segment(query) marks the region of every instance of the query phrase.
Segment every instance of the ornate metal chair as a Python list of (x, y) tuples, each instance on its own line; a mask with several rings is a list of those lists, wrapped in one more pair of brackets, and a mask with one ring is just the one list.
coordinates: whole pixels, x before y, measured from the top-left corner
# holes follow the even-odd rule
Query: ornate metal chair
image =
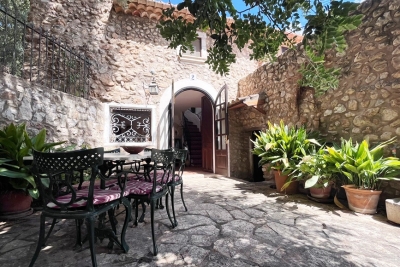
[[(186, 212), (187, 208), (184, 200), (183, 193), (183, 181), (182, 177), (185, 167), (186, 160), (188, 152), (188, 150), (184, 149), (175, 149), (174, 152), (175, 158), (177, 163), (179, 167), (176, 170), (174, 174), (167, 184), (170, 188), (171, 201), (172, 205), (172, 209), (174, 221), (174, 225), (175, 227), (178, 225), (175, 214), (174, 197), (175, 187), (179, 185), (181, 186), (180, 188), (180, 192), (183, 206), (184, 206)], [(168, 195), (165, 200), (168, 201)]]
[[(158, 251), (156, 243), (154, 224), (154, 212), (157, 200), (158, 200), (169, 193), (168, 186), (167, 184), (169, 177), (172, 177), (174, 170), (174, 152), (165, 150), (152, 149), (150, 162), (146, 167), (145, 178), (138, 180), (130, 180), (126, 185), (127, 199), (133, 199), (135, 204), (135, 212), (134, 225), (137, 226), (138, 222), (138, 209), (139, 203), (148, 202), (150, 205), (152, 238), (153, 244), (153, 255), (157, 255)], [(167, 214), (173, 228), (174, 224), (170, 215), (168, 203), (166, 205)], [(158, 174), (161, 174), (161, 179), (157, 179)], [(144, 212), (142, 216), (144, 216)]]
[[(77, 223), (77, 243), (81, 241), (80, 225), (78, 225), (80, 221), (86, 221), (92, 262), (92, 266), (97, 266), (95, 251), (95, 236), (101, 235), (110, 239), (110, 247), (114, 243), (118, 244), (124, 252), (128, 252), (129, 248), (125, 241), (125, 234), (131, 211), (131, 207), (129, 201), (124, 197), (125, 183), (127, 175), (121, 171), (118, 175), (118, 189), (110, 190), (95, 188), (95, 181), (97, 177), (106, 180), (111, 178), (104, 177), (98, 169), (103, 163), (104, 148), (96, 148), (92, 149), (67, 152), (48, 153), (33, 151), (33, 157), (32, 172), (38, 186), (43, 205), (43, 209), (40, 219), (40, 229), (39, 238), (36, 250), (29, 266), (33, 266), (38, 256), (42, 246), (45, 244), (55, 224), (57, 219), (74, 219)], [(120, 203), (124, 204), (126, 213), (125, 219), (121, 234), (120, 241), (117, 236), (114, 213), (114, 208)], [(107, 211), (112, 229), (95, 229), (95, 219), (100, 215), (104, 214)], [(79, 190), (72, 185), (74, 181), (81, 178), (82, 173), (90, 177), (88, 188)], [(46, 218), (53, 218), (53, 222), (46, 237), (45, 236), (45, 222)]]

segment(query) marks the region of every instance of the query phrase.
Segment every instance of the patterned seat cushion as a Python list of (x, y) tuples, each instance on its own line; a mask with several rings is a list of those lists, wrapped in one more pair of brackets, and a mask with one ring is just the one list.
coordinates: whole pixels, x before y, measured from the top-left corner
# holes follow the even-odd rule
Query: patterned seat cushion
[[(125, 193), (127, 195), (131, 194), (138, 195), (147, 195), (151, 193), (152, 193), (153, 184), (152, 182), (148, 182), (141, 180), (131, 180), (126, 184)], [(160, 192), (163, 188), (161, 187), (163, 186), (157, 185), (156, 190), (156, 192)], [(113, 190), (116, 190), (112, 188), (110, 188)]]
[[(105, 184), (106, 188), (113, 186), (118, 183), (118, 179), (111, 179), (106, 181), (105, 180)], [(81, 186), (81, 189), (79, 190), (87, 189), (89, 188), (90, 182), (91, 181), (84, 181)], [(100, 189), (101, 182), (102, 181), (98, 179), (96, 180), (95, 181), (94, 188), (96, 189)], [(72, 185), (77, 191), (78, 189), (79, 184), (76, 184)]]
[[(116, 200), (120, 198), (120, 190), (118, 186), (118, 190), (109, 190), (95, 189), (94, 192), (94, 197), (93, 204), (95, 205), (99, 205)], [(67, 203), (71, 200), (72, 194), (66, 194), (68, 195), (61, 196), (56, 199), (59, 203)], [(70, 205), (71, 208), (77, 208), (86, 206), (86, 204), (87, 200), (83, 199)], [(88, 189), (83, 189), (76, 191), (76, 198), (87, 197), (88, 195)], [(47, 207), (52, 208), (60, 208), (54, 203), (48, 203)]]
[[(159, 172), (155, 175), (157, 175), (157, 179), (156, 177), (158, 183), (165, 183), (163, 184), (170, 182), (171, 180), (171, 178), (169, 177), (167, 177), (167, 173), (163, 179), (164, 172), (163, 174), (163, 172)], [(154, 173), (152, 170), (149, 174), (150, 180), (152, 182), (154, 177)], [(148, 176), (147, 178), (142, 177), (140, 180), (145, 181), (149, 181), (149, 180)]]

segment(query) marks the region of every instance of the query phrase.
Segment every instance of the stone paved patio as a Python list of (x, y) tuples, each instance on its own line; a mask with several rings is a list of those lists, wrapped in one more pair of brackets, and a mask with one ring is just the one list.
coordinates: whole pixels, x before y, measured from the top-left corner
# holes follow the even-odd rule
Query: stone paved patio
[[(165, 210), (157, 210), (156, 220), (159, 254), (154, 258), (151, 253), (151, 236), (149, 216), (137, 228), (133, 228), (131, 223), (127, 231), (127, 238), (130, 249), (126, 255), (117, 249), (108, 250), (106, 240), (96, 245), (98, 266), (274, 266), (399, 266), (400, 258), (400, 227), (389, 224), (383, 215), (363, 215), (340, 209), (333, 204), (321, 204), (310, 201), (305, 195), (283, 196), (274, 192), (266, 182), (252, 183), (221, 177), (209, 177), (191, 172), (184, 174), (186, 203), (189, 211), (185, 212), (179, 199), (177, 205), (179, 226), (171, 230)], [(0, 267), (28, 266), (36, 245), (39, 228), (39, 211), (29, 216), (15, 221), (0, 222)], [(35, 266), (91, 266), (90, 255), (87, 242), (81, 250), (74, 251), (75, 235), (74, 223), (70, 221), (61, 221), (56, 225), (55, 230), (37, 259)]]

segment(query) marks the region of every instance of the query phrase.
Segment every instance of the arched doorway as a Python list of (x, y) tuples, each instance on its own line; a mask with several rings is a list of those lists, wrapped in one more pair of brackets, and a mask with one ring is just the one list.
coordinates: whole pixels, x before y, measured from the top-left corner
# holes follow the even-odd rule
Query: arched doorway
[[(211, 161), (207, 160), (212, 158), (212, 164), (204, 165), (205, 169), (211, 170), (216, 173), (230, 177), (229, 158), (229, 130), (228, 132), (227, 93), (228, 89), (226, 84), (217, 92), (212, 85), (200, 80), (192, 79), (194, 80), (181, 80), (175, 83), (172, 80), (171, 86), (164, 90), (158, 106), (159, 114), (157, 129), (157, 147), (163, 149), (174, 146), (175, 136), (174, 121), (175, 117), (174, 113), (175, 109), (176, 96), (185, 91), (197, 91), (204, 95), (201, 98), (204, 105), (210, 104), (211, 108), (202, 105), (201, 109), (209, 111), (210, 116), (202, 116), (203, 123), (205, 118), (210, 118), (212, 125), (206, 124), (201, 134), (203, 138), (208, 139), (202, 135), (207, 133), (210, 140), (210, 149), (204, 147), (203, 143), (201, 149), (202, 157), (207, 164)], [(194, 95), (189, 93), (185, 98), (190, 99)], [(208, 151), (212, 151), (211, 156)], [(213, 165), (211, 169), (209, 165)]]
[(174, 146), (178, 148), (188, 147), (189, 153), (188, 165), (194, 167), (201, 168), (206, 171), (213, 172), (213, 115), (212, 104), (210, 96), (198, 89), (192, 88), (186, 88), (175, 94), (174, 113)]
[[(214, 142), (213, 107), (213, 103), (217, 97), (217, 92), (212, 85), (200, 80), (194, 80), (184, 79), (171, 84), (169, 88), (165, 89), (160, 100), (159, 111), (157, 146), (162, 149), (171, 146), (171, 139), (173, 139), (174, 147), (182, 147), (187, 141), (184, 136), (184, 129), (185, 117), (189, 121), (190, 127), (198, 130), (196, 138), (202, 141), (195, 143), (189, 148), (190, 158), (189, 164), (212, 172), (214, 169)], [(173, 133), (172, 138), (168, 135), (165, 129), (169, 129), (169, 133)], [(169, 116), (173, 114), (172, 124)], [(185, 112), (187, 116), (183, 116)]]

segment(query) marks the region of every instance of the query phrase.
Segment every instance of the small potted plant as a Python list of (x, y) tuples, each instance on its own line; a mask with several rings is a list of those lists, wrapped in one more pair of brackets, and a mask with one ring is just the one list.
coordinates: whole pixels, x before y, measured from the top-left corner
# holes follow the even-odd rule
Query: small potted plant
[(41, 151), (47, 151), (51, 148), (65, 142), (51, 143), (45, 143), (46, 134), (46, 130), (42, 129), (37, 135), (31, 138), (27, 133), (25, 123), (16, 126), (12, 123), (0, 130), (0, 214), (11, 214), (25, 211), (29, 209), (33, 198), (37, 199), (39, 194), (33, 177), (30, 172), (29, 167), (25, 165), (23, 157), (30, 155), (32, 148)]
[(339, 173), (339, 169), (333, 164), (328, 161), (329, 154), (327, 153), (325, 148), (321, 146), (316, 153), (304, 156), (300, 162), (296, 166), (291, 174), (292, 179), (296, 180), (305, 181), (304, 186), (306, 189), (309, 188), (311, 197), (317, 198), (326, 199), (330, 197), (331, 190), (337, 179)]
[(281, 120), (280, 124), (273, 124), (268, 121), (268, 129), (257, 134), (254, 142), (254, 148), (252, 152), (260, 157), (259, 165), (261, 166), (269, 162), (269, 168), (273, 169), (274, 171), (276, 187), (278, 192), (284, 191), (288, 194), (292, 194), (297, 192), (298, 182), (289, 183), (284, 188), (283, 185), (288, 181), (292, 181), (288, 177), (290, 173), (302, 158), (304, 156), (310, 153), (315, 147), (320, 145), (316, 139), (311, 139), (307, 137), (308, 133), (304, 127), (299, 127), (299, 128), (287, 126)]
[(357, 212), (369, 214), (375, 214), (381, 192), (379, 189), (381, 180), (387, 180), (396, 179), (400, 173), (400, 162), (398, 158), (394, 157), (385, 157), (383, 148), (390, 144), (394, 143), (395, 139), (393, 138), (370, 149), (368, 141), (364, 140), (360, 143), (353, 144), (352, 139), (346, 140), (342, 139), (340, 148), (330, 147), (326, 148), (330, 156), (326, 158), (330, 163), (335, 165), (347, 178), (352, 184), (342, 185), (345, 190), (350, 209)]

